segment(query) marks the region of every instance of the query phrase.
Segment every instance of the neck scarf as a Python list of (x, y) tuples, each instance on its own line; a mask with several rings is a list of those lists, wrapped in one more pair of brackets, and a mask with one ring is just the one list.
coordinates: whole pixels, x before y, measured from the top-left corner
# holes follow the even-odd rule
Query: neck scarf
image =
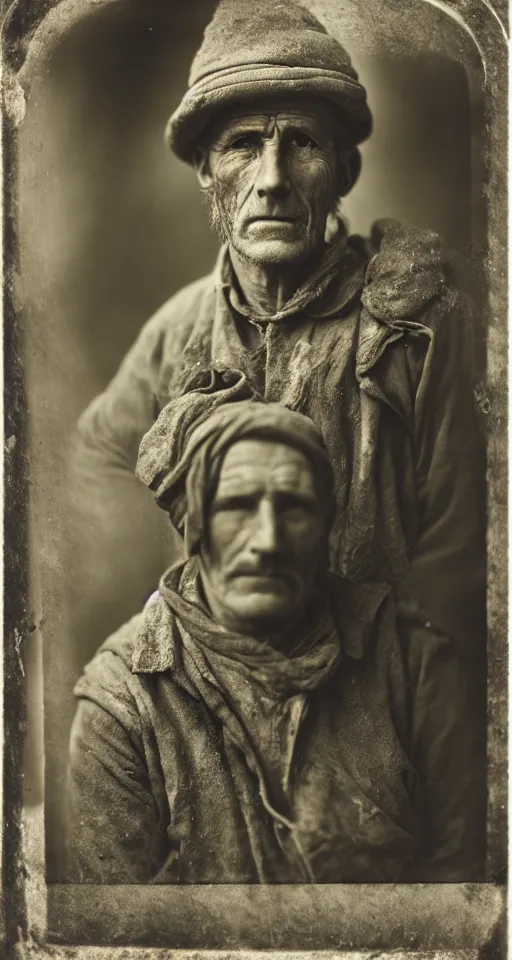
[(227, 663), (247, 678), (260, 684), (269, 696), (280, 699), (316, 689), (332, 675), (340, 659), (340, 644), (337, 630), (331, 615), (327, 597), (316, 603), (297, 631), (297, 637), (288, 656), (273, 646), (250, 637), (227, 630), (213, 620), (203, 598), (197, 558), (193, 558), (170, 569), (161, 579), (159, 590), (168, 611), (169, 620), (174, 614), (179, 623), (182, 644), (192, 657), (196, 666), (206, 668), (210, 681), (222, 688), (220, 677), (222, 665)]

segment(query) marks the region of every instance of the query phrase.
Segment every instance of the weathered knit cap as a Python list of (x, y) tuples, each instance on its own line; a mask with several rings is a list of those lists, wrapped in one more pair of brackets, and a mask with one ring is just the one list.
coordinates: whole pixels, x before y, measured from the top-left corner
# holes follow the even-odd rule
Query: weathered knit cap
[(366, 90), (359, 82), (347, 52), (341, 45), (307, 9), (291, 0), (222, 0), (205, 32), (203, 42), (193, 61), (189, 78), (189, 89), (167, 124), (166, 139), (169, 145), (181, 159), (190, 163), (195, 142), (218, 110), (233, 102), (248, 101), (260, 96), (291, 94), (316, 95), (325, 98), (339, 110), (341, 121), (353, 146), (368, 138), (373, 121), (366, 100)]

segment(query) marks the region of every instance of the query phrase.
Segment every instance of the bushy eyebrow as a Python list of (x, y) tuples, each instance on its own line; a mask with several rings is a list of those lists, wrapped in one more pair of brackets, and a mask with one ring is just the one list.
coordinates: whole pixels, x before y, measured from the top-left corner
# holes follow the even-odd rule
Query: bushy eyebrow
[[(250, 504), (256, 504), (260, 499), (261, 492), (258, 488), (248, 489), (241, 491), (226, 491), (215, 496), (212, 505), (213, 510), (234, 509), (241, 508)], [(301, 491), (294, 489), (279, 489), (272, 492), (272, 498), (279, 503), (284, 504), (299, 505), (309, 509), (316, 508), (318, 499), (313, 491)]]
[(215, 138), (216, 142), (221, 142), (232, 139), (233, 137), (243, 135), (244, 133), (263, 132), (268, 122), (268, 117), (248, 117), (237, 119), (230, 121), (217, 130)]
[(274, 115), (270, 114), (250, 115), (238, 118), (234, 118), (223, 126), (214, 138), (214, 145), (223, 146), (237, 138), (251, 133), (264, 134), (270, 120), (278, 116), (286, 119), (289, 124), (287, 131), (291, 132), (295, 131), (306, 132), (313, 139), (320, 142), (325, 142), (328, 138), (332, 138), (332, 131), (324, 129), (313, 116), (304, 116), (300, 114), (289, 113), (285, 115), (281, 114)]

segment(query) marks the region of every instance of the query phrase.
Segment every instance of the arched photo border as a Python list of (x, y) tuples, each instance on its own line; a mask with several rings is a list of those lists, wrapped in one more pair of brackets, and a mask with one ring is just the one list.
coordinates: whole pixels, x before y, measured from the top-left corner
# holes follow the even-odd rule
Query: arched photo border
[[(17, 132), (23, 119), (30, 78), (51, 54), (54, 44), (76, 21), (107, 4), (131, 0), (17, 0), (3, 13), (2, 75), (3, 109), (2, 149), (4, 194), (3, 217), (4, 415), (4, 483), (5, 499), (3, 708), (4, 746), (2, 757), (2, 898), (3, 940), (6, 952), (18, 956), (150, 957), (171, 955), (159, 945), (177, 950), (242, 952), (257, 950), (259, 958), (297, 949), (326, 957), (350, 950), (376, 950), (380, 956), (419, 956), (468, 957), (505, 955), (503, 918), (505, 897), (506, 840), (508, 569), (508, 394), (507, 261), (508, 59), (505, 3), (492, 5), (488, 0), (380, 0), (387, 12), (388, 46), (401, 42), (392, 35), (400, 9), (433, 6), (461, 27), (470, 39), (484, 87), (483, 157), (485, 174), (482, 200), (487, 230), (485, 273), (489, 293), (486, 314), (487, 346), (487, 376), (482, 404), (488, 426), (488, 638), (489, 662), (488, 733), (489, 781), (487, 883), (481, 885), (419, 886), (338, 886), (258, 888), (236, 886), (171, 888), (45, 886), (42, 815), (31, 828), (24, 820), (22, 806), (22, 758), (25, 722), (24, 641), (31, 629), (28, 604), (28, 475), (22, 326), (17, 234)], [(109, 945), (91, 953), (90, 943)]]

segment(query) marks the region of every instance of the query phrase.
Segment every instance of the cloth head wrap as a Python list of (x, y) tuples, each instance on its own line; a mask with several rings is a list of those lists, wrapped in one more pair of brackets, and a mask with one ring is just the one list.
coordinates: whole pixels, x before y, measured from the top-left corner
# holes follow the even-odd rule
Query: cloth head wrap
[(137, 475), (154, 493), (157, 504), (168, 513), (175, 528), (184, 538), (188, 557), (196, 552), (205, 529), (209, 495), (215, 488), (223, 458), (233, 443), (243, 439), (256, 438), (280, 441), (304, 453), (313, 464), (316, 482), (320, 484), (323, 502), (333, 502), (333, 477), (329, 459), (320, 433), (308, 417), (279, 405), (260, 402), (252, 392), (243, 374), (237, 372), (224, 374), (203, 372), (198, 375), (198, 382), (191, 391), (171, 402), (163, 409), (154, 425), (142, 439), (136, 470)]
[(222, 108), (235, 103), (250, 102), (256, 97), (290, 94), (319, 96), (332, 104), (339, 115), (344, 137), (353, 147), (349, 163), (353, 184), (360, 170), (360, 154), (356, 147), (371, 134), (372, 118), (368, 107), (365, 88), (358, 80), (358, 76), (345, 49), (306, 8), (290, 0), (279, 2), (272, 0), (222, 0), (205, 32), (203, 42), (192, 63), (189, 79), (189, 88), (166, 126), (166, 142), (181, 159), (191, 163), (195, 145), (213, 116)]

